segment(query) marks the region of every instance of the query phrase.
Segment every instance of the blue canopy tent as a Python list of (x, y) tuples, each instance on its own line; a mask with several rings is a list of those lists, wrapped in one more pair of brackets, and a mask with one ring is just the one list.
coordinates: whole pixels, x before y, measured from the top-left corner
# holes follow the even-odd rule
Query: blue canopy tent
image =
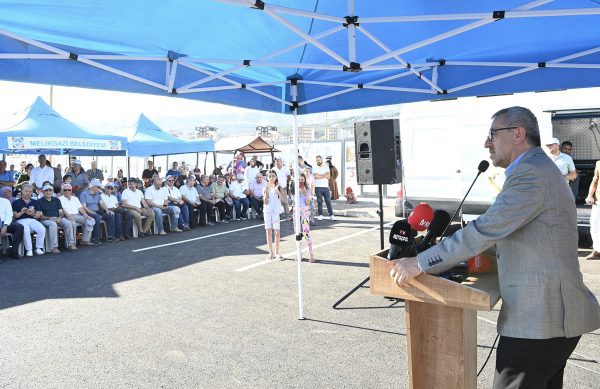
[(141, 157), (204, 152), (215, 152), (214, 142), (210, 139), (202, 140), (184, 140), (176, 137), (164, 131), (144, 115), (140, 114), (131, 134), (128, 138), (129, 145), (128, 150), (128, 155)]
[(57, 155), (72, 154), (83, 156), (126, 156), (127, 138), (118, 136), (99, 134), (88, 131), (67, 120), (50, 107), (42, 98), (38, 97), (33, 104), (21, 112), (15, 114), (8, 120), (10, 124), (4, 128), (0, 129), (0, 149), (3, 153), (24, 154), (37, 154), (41, 153)]
[[(23, 3), (0, 0), (0, 79), (167, 95), (292, 114), (295, 145), (297, 151), (296, 115), (435, 99), (600, 86), (600, 4), (594, 0), (508, 0), (489, 2), (475, 0), (453, 1), (417, 0), (391, 1), (341, 0), (275, 0), (171, 1), (147, 0), (141, 8), (138, 1), (37, 0), (34, 7)], [(298, 260), (300, 314), (302, 318), (302, 294), (300, 264)], [(298, 241), (297, 258), (301, 257)], [(294, 224), (299, 229), (298, 215)]]
[(150, 120), (141, 113), (128, 138), (128, 157), (135, 157), (160, 156), (178, 154), (209, 152), (215, 152), (215, 146), (213, 140), (209, 139), (203, 140), (184, 140), (167, 133)]

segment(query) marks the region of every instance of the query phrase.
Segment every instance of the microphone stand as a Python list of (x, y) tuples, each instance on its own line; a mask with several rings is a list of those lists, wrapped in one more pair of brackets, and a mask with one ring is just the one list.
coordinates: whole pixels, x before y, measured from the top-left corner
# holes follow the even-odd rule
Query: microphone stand
[[(382, 251), (385, 247), (384, 232), (384, 225), (383, 202), (383, 192), (382, 185), (380, 184), (378, 185), (379, 199), (379, 209), (377, 212), (379, 216), (380, 222), (380, 247)], [(344, 301), (359, 289), (365, 285), (370, 279), (370, 276), (367, 277), (355, 287), (351, 290), (334, 304), (332, 306), (333, 309), (339, 309), (336, 307)]]
[(462, 207), (463, 204), (475, 183), (477, 179), (483, 172), (484, 171), (479, 170), (476, 176), (472, 182), (465, 195), (460, 203), (458, 207), (450, 219), (450, 220), (440, 236), (443, 237), (445, 233), (452, 223), (452, 222)]

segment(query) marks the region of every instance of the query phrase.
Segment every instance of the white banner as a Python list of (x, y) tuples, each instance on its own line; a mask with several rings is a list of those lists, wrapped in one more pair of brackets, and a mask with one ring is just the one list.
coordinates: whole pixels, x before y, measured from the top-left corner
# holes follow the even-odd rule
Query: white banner
[(66, 138), (44, 137), (7, 137), (8, 149), (20, 150), (31, 149), (61, 149), (68, 150), (75, 149), (98, 150), (111, 150), (115, 151), (122, 150), (122, 146), (120, 141), (110, 140), (100, 140), (80, 138)]

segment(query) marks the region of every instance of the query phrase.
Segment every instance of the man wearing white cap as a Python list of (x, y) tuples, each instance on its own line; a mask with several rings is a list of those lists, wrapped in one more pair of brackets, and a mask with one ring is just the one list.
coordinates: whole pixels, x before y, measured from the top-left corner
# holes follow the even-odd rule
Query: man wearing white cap
[(549, 155), (557, 166), (561, 172), (567, 182), (574, 180), (577, 176), (577, 174), (573, 160), (570, 156), (560, 151), (560, 141), (554, 137), (549, 140), (546, 144), (549, 151)]
[(72, 222), (72, 233), (75, 238), (76, 234), (76, 229), (77, 225), (81, 225), (83, 229), (83, 236), (80, 244), (86, 246), (92, 246), (94, 245), (90, 240), (95, 223), (94, 219), (87, 215), (81, 203), (77, 197), (73, 196), (72, 185), (65, 182), (62, 186), (62, 196), (59, 197), (65, 217)]
[(58, 227), (59, 225), (64, 229), (65, 237), (65, 246), (68, 250), (73, 251), (77, 250), (75, 239), (73, 232), (74, 229), (71, 221), (65, 217), (62, 205), (60, 200), (52, 195), (54, 194), (53, 186), (49, 184), (45, 184), (42, 188), (43, 192), (43, 196), (38, 201), (42, 212), (40, 221), (47, 229), (47, 233), (50, 240), (51, 251), (54, 255), (60, 253), (58, 246)]
[[(166, 235), (163, 224), (163, 217), (166, 213), (169, 217), (171, 232), (181, 232), (177, 226), (179, 214), (175, 215), (175, 207), (168, 207), (168, 201), (169, 193), (167, 189), (162, 186), (162, 178), (157, 175), (153, 179), (153, 185), (146, 189), (144, 196), (145, 199), (153, 211), (155, 216), (155, 223), (160, 235)], [(175, 178), (171, 177), (172, 181)]]
[(238, 172), (237, 177), (237, 181), (233, 181), (230, 185), (229, 192), (230, 197), (232, 198), (235, 209), (237, 220), (247, 220), (247, 212), (249, 205), (249, 201), (247, 197), (249, 193), (249, 188), (248, 184), (244, 181), (244, 174)]
[(102, 194), (100, 191), (102, 185), (99, 179), (92, 179), (90, 183), (90, 187), (86, 190), (82, 192), (79, 198), (82, 205), (87, 214), (92, 217), (95, 221), (92, 237), (92, 242), (97, 245), (101, 244), (100, 240), (101, 234), (100, 223), (102, 219), (105, 219), (107, 226), (108, 234), (107, 241), (112, 242), (117, 241), (115, 234), (115, 230), (114, 213), (109, 213), (102, 201)]
[(72, 160), (72, 169), (69, 174), (72, 178), (71, 184), (74, 194), (78, 196), (87, 188), (89, 183), (87, 175), (81, 166), (81, 162), (78, 160)]

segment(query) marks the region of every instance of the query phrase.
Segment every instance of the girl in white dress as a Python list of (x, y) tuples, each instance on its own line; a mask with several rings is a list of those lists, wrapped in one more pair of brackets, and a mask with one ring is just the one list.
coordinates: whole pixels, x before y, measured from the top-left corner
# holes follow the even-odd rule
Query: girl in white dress
[[(276, 172), (271, 170), (268, 174), (268, 182), (264, 189), (263, 200), (264, 205), (263, 212), (265, 222), (266, 236), (269, 249), (269, 253), (266, 258), (268, 260), (281, 260), (285, 259), (279, 254), (280, 238), (280, 215), (282, 212), (282, 202), (285, 198), (280, 186), (279, 185)], [(275, 235), (275, 251), (273, 248), (273, 230)]]

